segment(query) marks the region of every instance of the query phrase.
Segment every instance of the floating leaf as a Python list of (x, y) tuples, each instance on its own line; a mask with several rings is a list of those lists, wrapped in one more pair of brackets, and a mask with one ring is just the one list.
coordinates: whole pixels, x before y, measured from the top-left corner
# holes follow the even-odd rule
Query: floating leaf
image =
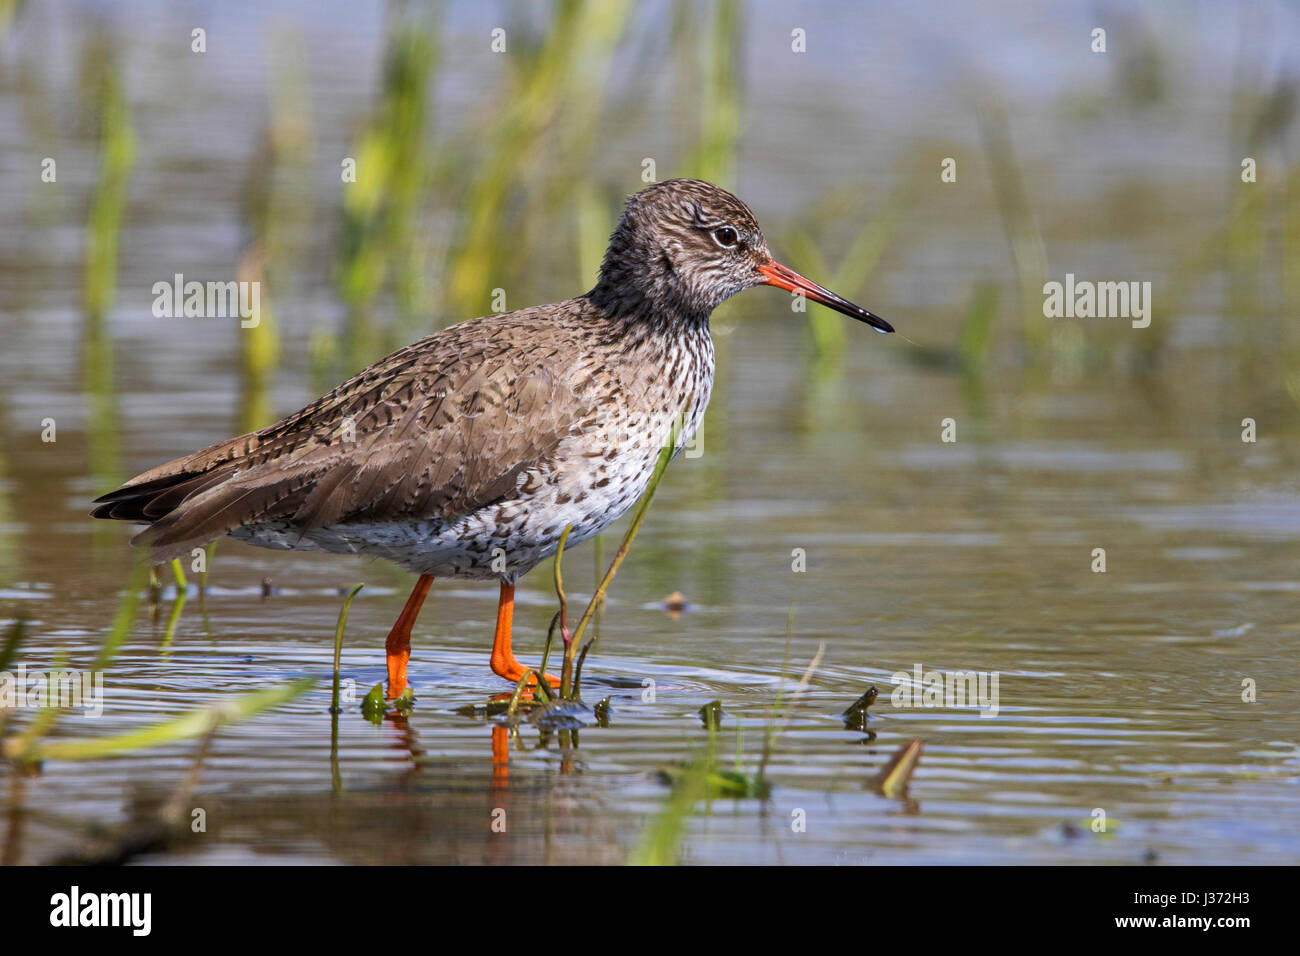
[(868, 708), (874, 703), (878, 696), (878, 690), (873, 684), (841, 715), (849, 729), (864, 729), (867, 722), (870, 718)]
[(705, 729), (710, 730), (717, 730), (720, 728), (722, 716), (722, 708), (720, 700), (714, 700), (707, 703), (700, 708), (698, 712)]
[(762, 799), (770, 795), (771, 785), (767, 780), (735, 770), (706, 769), (700, 776), (698, 783), (691, 778), (701, 772), (696, 764), (690, 763), (658, 772), (659, 781), (675, 788), (684, 788), (698, 785), (702, 786), (702, 797), (707, 798)]
[(362, 714), (369, 720), (375, 723), (380, 723), (386, 711), (386, 705), (383, 682), (373, 686), (362, 701)]
[(400, 715), (408, 715), (413, 708), (415, 699), (413, 686), (408, 684), (403, 690), (399, 696), (392, 701), (392, 706)]
[(919, 739), (913, 739), (899, 749), (873, 781), (873, 789), (892, 799), (905, 798), (910, 780), (919, 762), (924, 742)]

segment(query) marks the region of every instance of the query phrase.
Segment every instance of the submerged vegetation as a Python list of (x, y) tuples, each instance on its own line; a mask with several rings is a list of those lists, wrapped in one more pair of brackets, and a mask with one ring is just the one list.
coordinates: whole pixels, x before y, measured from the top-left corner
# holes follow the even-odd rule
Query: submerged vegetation
[[(177, 716), (124, 732), (83, 738), (53, 735), (68, 706), (87, 705), (96, 694), (102, 707), (103, 675), (108, 672), (134, 626), (146, 566), (138, 562), (119, 612), (104, 636), (98, 653), (87, 671), (74, 670), (62, 651), (55, 652), (50, 670), (37, 685), (15, 683), (9, 669), (18, 661), (30, 634), (22, 618), (10, 627), (0, 647), (0, 672), (7, 679), (6, 695), (36, 695), (44, 702), (21, 729), (11, 727), (11, 716), (21, 713), (18, 700), (0, 699), (0, 765), (9, 765), (9, 819), (0, 866), (18, 862), (23, 814), (16, 812), (22, 798), (22, 777), (37, 774), (45, 761), (71, 762), (97, 760), (200, 738), (188, 770), (156, 817), (133, 824), (110, 836), (99, 834), (95, 840), (102, 845), (92, 853), (60, 859), (64, 864), (123, 862), (136, 854), (165, 848), (189, 828), (187, 799), (196, 785), (210, 741), (224, 728), (276, 708), (308, 692), (317, 682), (308, 676), (201, 705)], [(85, 674), (99, 675), (98, 688), (84, 687)]]

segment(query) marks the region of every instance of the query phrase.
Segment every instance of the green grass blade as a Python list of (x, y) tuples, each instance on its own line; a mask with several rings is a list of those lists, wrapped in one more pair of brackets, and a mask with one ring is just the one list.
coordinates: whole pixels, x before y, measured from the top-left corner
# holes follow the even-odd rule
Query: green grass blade
[(201, 735), (222, 724), (236, 723), (294, 699), (304, 693), (316, 683), (316, 678), (307, 677), (295, 680), (287, 684), (242, 695), (232, 700), (189, 712), (171, 720), (119, 735), (94, 739), (76, 739), (36, 742), (25, 748), (21, 737), (4, 740), (3, 752), (5, 756), (29, 761), (40, 760), (82, 760), (99, 758), (160, 745)]

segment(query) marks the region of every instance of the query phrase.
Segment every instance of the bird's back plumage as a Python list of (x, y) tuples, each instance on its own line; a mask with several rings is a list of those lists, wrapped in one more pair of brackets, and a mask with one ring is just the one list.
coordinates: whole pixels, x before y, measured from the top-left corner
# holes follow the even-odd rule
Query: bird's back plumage
[[(712, 374), (712, 347), (704, 329), (669, 370), (645, 367), (643, 350), (675, 350), (648, 325), (627, 318), (611, 329), (611, 320), (584, 298), (461, 323), (397, 350), (298, 412), (260, 431), (232, 438), (145, 472), (98, 501), (94, 516), (149, 522), (139, 540), (151, 547), (153, 561), (168, 560), (227, 533), (261, 545), (379, 553), (416, 570), (461, 576), (512, 576), (537, 563), (558, 539), (554, 520), (510, 534), (511, 503), (555, 485), (556, 519), (575, 516), (584, 526), (575, 541), (620, 515), (645, 485), (621, 480), (617, 456), (645, 457), (622, 445), (617, 433), (634, 431), (633, 442), (650, 423), (661, 432), (680, 409), (679, 389), (706, 402)], [(573, 501), (583, 490), (570, 484), (589, 478), (594, 491), (618, 480), (617, 513), (592, 514)], [(493, 547), (465, 549), (466, 535), (499, 547), (505, 557), (492, 566)], [(484, 536), (480, 520), (491, 509), (502, 533)], [(438, 557), (451, 543), (456, 554), (449, 565)], [(628, 403), (647, 414), (627, 416)], [(413, 535), (429, 542), (426, 555)]]

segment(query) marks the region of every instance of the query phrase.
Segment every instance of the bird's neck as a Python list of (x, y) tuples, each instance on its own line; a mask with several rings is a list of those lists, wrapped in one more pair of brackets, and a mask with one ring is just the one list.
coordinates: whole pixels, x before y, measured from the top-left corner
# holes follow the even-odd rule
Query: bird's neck
[(623, 356), (639, 356), (656, 366), (663, 357), (684, 350), (700, 360), (699, 367), (712, 369), (713, 346), (707, 313), (672, 306), (616, 283), (606, 283), (602, 273), (602, 282), (578, 301), (585, 301), (585, 330), (598, 347)]
[(643, 291), (632, 285), (610, 280), (602, 273), (601, 281), (585, 296), (600, 312), (615, 323), (648, 326), (647, 330), (659, 334), (691, 334), (708, 328), (709, 311), (701, 309), (661, 288)]
[(664, 332), (692, 332), (707, 326), (714, 303), (695, 300), (677, 274), (668, 255), (661, 249), (651, 247), (621, 228), (614, 234), (602, 264), (597, 284), (586, 296), (599, 310), (612, 318), (649, 323)]

